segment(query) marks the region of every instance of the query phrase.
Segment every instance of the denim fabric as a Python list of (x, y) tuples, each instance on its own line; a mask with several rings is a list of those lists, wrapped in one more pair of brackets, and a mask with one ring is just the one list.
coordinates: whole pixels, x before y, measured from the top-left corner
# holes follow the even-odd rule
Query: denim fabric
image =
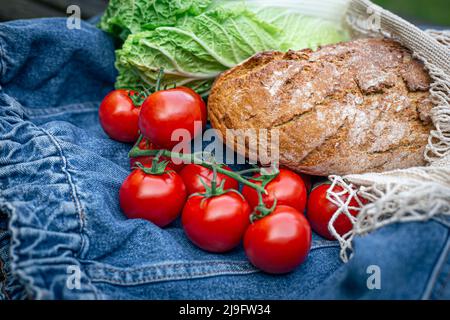
[[(309, 299), (322, 298), (329, 299), (450, 298), (449, 273), (449, 225), (447, 220), (392, 225), (355, 241), (355, 257), (347, 265), (339, 261), (339, 245), (314, 235), (312, 250), (306, 262), (293, 273), (283, 276), (272, 276), (259, 272), (248, 263), (241, 247), (227, 254), (208, 254), (193, 246), (185, 237), (178, 221), (163, 230), (144, 220), (126, 220), (119, 207), (118, 191), (122, 182), (129, 173), (127, 154), (131, 146), (110, 140), (99, 126), (97, 112), (100, 101), (113, 87), (115, 76), (113, 39), (89, 24), (83, 22), (81, 30), (68, 30), (64, 19), (41, 19), (0, 24), (0, 298), (5, 299), (33, 298), (38, 299), (224, 299)], [(381, 269), (381, 290), (367, 288), (367, 267), (375, 264)], [(81, 287), (73, 288), (67, 285), (68, 277), (75, 266), (81, 273)]]

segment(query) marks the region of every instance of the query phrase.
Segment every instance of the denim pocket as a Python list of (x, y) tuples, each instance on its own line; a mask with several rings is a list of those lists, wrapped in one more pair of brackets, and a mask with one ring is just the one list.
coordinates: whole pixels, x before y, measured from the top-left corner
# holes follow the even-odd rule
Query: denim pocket
[(99, 290), (100, 298), (141, 299), (263, 299), (301, 299), (328, 278), (341, 264), (337, 257), (339, 251), (337, 243), (331, 243), (327, 245), (323, 244), (318, 246), (314, 245), (306, 262), (294, 272), (283, 276), (274, 276), (263, 273), (251, 266), (242, 254), (241, 249), (231, 254), (233, 259), (238, 255), (238, 260), (230, 260), (230, 254), (222, 255), (201, 254), (201, 260), (162, 262), (139, 267), (119, 268), (95, 262), (85, 262), (84, 271)]
[(132, 268), (116, 268), (99, 264), (92, 265), (85, 267), (86, 272), (93, 282), (103, 282), (116, 285), (127, 286), (139, 285), (157, 282), (183, 280), (209, 277), (225, 275), (244, 275), (259, 272), (246, 261), (207, 260), (205, 261), (179, 261), (159, 263), (142, 267)]
[[(200, 278), (229, 275), (245, 275), (255, 273), (260, 271), (251, 265), (241, 253), (236, 253), (242, 260), (228, 260), (226, 255), (210, 255), (202, 252), (203, 260), (181, 261), (169, 261), (157, 263), (141, 267), (121, 268), (95, 263), (86, 264), (85, 267), (86, 274), (91, 278), (92, 282), (104, 282), (116, 285), (128, 286), (167, 281), (186, 280)], [(315, 251), (325, 248), (339, 248), (338, 243), (324, 240), (314, 241), (311, 251)], [(213, 260), (218, 257), (224, 260)]]

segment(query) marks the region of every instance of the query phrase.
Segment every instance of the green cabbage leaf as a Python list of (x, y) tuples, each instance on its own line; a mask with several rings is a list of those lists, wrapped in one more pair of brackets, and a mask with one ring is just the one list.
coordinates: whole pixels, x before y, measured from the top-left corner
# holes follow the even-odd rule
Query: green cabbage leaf
[[(119, 73), (115, 87), (136, 89), (154, 86), (161, 67), (166, 72), (162, 84), (166, 86), (179, 85), (191, 87), (204, 96), (208, 93), (215, 78), (222, 72), (235, 66), (258, 52), (269, 50), (297, 50), (307, 48), (315, 49), (319, 46), (347, 40), (348, 34), (337, 21), (303, 14), (299, 8), (288, 6), (260, 5), (261, 0), (234, 1), (224, 0), (209, 1), (203, 0), (170, 1), (160, 0), (112, 0), (99, 27), (117, 37), (125, 40), (121, 48), (116, 53), (116, 67)], [(287, 0), (279, 0), (280, 4)]]
[(140, 32), (146, 30), (153, 30), (162, 26), (172, 26), (176, 24), (179, 19), (189, 16), (195, 16), (205, 11), (207, 7), (211, 5), (212, 0), (111, 0), (100, 22), (100, 28), (125, 41), (129, 34)]

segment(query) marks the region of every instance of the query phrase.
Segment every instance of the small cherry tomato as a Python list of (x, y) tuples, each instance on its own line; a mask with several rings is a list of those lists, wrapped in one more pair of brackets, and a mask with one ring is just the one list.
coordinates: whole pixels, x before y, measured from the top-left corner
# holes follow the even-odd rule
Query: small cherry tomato
[[(181, 176), (186, 186), (188, 195), (196, 193), (203, 193), (206, 191), (201, 181), (202, 180), (209, 186), (211, 186), (211, 182), (213, 178), (213, 171), (200, 165), (194, 164), (189, 164), (183, 168), (180, 172), (180, 176)], [(239, 186), (237, 181), (221, 173), (217, 173), (216, 181), (219, 186), (224, 179), (225, 181), (223, 190), (233, 189), (238, 190)], [(228, 171), (232, 171), (228, 166), (222, 166), (222, 168)]]
[(150, 95), (143, 103), (139, 119), (139, 128), (144, 136), (157, 145), (167, 149), (171, 149), (180, 142), (172, 140), (172, 134), (179, 129), (186, 129), (190, 134), (190, 139), (194, 139), (196, 134), (201, 134), (201, 132), (195, 132), (195, 122), (201, 122), (203, 130), (206, 125), (206, 106), (201, 96), (191, 89), (184, 87), (179, 87), (173, 89), (158, 91)]
[[(285, 169), (280, 169), (279, 175), (264, 187), (268, 194), (263, 194), (263, 198), (264, 204), (268, 207), (272, 206), (276, 197), (277, 201), (277, 204), (290, 206), (296, 209), (303, 214), (306, 205), (307, 197), (307, 193), (305, 185), (301, 177), (292, 171)], [(249, 186), (244, 186), (242, 192), (242, 193), (249, 203), (253, 210), (259, 203), (257, 191)], [(261, 185), (261, 181), (251, 181), (258, 185)], [(253, 177), (256, 178), (262, 176), (258, 174)]]
[(176, 173), (172, 171), (166, 171), (160, 174), (150, 174), (145, 172), (141, 169), (135, 169), (124, 181), (120, 189), (119, 195), (121, 207), (126, 216), (130, 219), (134, 219), (141, 218), (152, 222), (161, 227), (166, 226), (176, 219), (182, 210), (186, 200), (186, 188), (180, 176)]
[(135, 142), (139, 136), (138, 122), (140, 111), (139, 107), (135, 106), (131, 97), (137, 93), (133, 91), (128, 91), (120, 89), (118, 90), (114, 90), (105, 97), (102, 102), (99, 109), (99, 120), (102, 127), (106, 134), (111, 138), (117, 141), (128, 143)]
[(198, 195), (195, 195), (189, 198), (184, 208), (182, 215), (182, 221), (183, 227), (188, 238), (197, 246), (204, 250), (217, 253), (229, 251), (239, 245), (249, 224), (250, 209), (248, 204), (244, 198), (236, 192), (231, 191), (217, 196), (206, 197)]
[(302, 213), (291, 207), (282, 205), (276, 207), (272, 213), (265, 217), (256, 221), (248, 227), (244, 237), (244, 246), (245, 252), (250, 262), (258, 268), (268, 273), (279, 274), (291, 272), (305, 260), (310, 250), (312, 238), (310, 225)]
[[(334, 214), (338, 209), (337, 206), (327, 199), (327, 191), (331, 185), (327, 183), (314, 187), (310, 195), (307, 206), (307, 217), (310, 222), (312, 229), (321, 236), (329, 240), (335, 240), (335, 238), (328, 229), (329, 222)], [(344, 235), (353, 228), (352, 222), (350, 220), (345, 214), (341, 214), (335, 221), (333, 225), (339, 235)], [(348, 205), (354, 207), (359, 207), (358, 202), (353, 198)], [(338, 193), (344, 190), (341, 186), (334, 186), (333, 191)], [(349, 195), (346, 192), (344, 195), (340, 196), (343, 202), (347, 201)], [(357, 217), (358, 211), (356, 210), (350, 210), (350, 215)], [(367, 202), (363, 199), (360, 200), (364, 204)]]
[[(132, 170), (135, 169), (137, 161), (146, 167), (151, 168), (154, 157), (152, 156), (139, 156), (141, 157), (130, 158), (130, 167)], [(185, 164), (181, 162), (176, 164), (174, 162), (171, 158), (162, 156), (160, 159), (162, 161), (168, 161), (168, 168), (169, 168), (179, 173)], [(144, 138), (139, 144), (139, 148), (142, 150), (159, 150), (164, 149), (156, 146), (147, 139)]]

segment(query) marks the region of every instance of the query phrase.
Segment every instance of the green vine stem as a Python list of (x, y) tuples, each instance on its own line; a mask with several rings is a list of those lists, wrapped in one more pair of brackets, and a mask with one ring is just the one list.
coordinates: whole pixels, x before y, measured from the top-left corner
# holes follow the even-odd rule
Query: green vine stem
[(254, 211), (250, 216), (250, 220), (252, 224), (253, 223), (257, 220), (259, 220), (267, 216), (272, 213), (275, 209), (277, 205), (277, 201), (276, 197), (272, 206), (273, 207), (267, 208), (263, 200), (262, 194), (258, 191), (258, 198), (259, 202)]
[(185, 162), (198, 164), (212, 170), (216, 167), (217, 172), (229, 177), (262, 193), (267, 193), (263, 186), (258, 185), (249, 181), (243, 177), (238, 173), (229, 171), (224, 169), (220, 166), (204, 161), (196, 157), (192, 154), (187, 154), (175, 153), (168, 150), (143, 150), (138, 147), (139, 143), (136, 143), (129, 153), (129, 157), (132, 158), (150, 156), (156, 156), (172, 158), (176, 158), (185, 161)]
[(142, 134), (139, 134), (139, 137), (133, 146), (132, 150), (133, 149), (135, 148), (139, 149), (139, 146), (142, 141), (144, 138)]
[[(136, 107), (140, 107), (148, 97), (152, 94), (161, 90), (162, 84), (164, 77), (164, 68), (161, 67), (159, 71), (155, 86), (150, 88), (150, 90), (147, 86), (143, 85), (139, 85), (140, 89), (138, 92), (138, 88), (134, 87), (123, 87), (121, 88), (129, 91), (128, 95), (129, 97), (133, 102), (133, 103)], [(167, 88), (167, 84), (164, 88), (166, 90)], [(176, 88), (176, 83), (175, 86)]]
[(217, 167), (215, 166), (213, 166), (213, 177), (211, 181), (211, 194), (216, 195), (217, 193)]
[(251, 173), (259, 173), (261, 169), (259, 168), (253, 168), (249, 169), (238, 171), (236, 173), (241, 175), (245, 175)]
[(155, 87), (155, 92), (157, 92), (161, 90), (161, 84), (164, 77), (164, 68), (161, 67), (159, 71), (158, 78), (157, 76), (157, 81)]

